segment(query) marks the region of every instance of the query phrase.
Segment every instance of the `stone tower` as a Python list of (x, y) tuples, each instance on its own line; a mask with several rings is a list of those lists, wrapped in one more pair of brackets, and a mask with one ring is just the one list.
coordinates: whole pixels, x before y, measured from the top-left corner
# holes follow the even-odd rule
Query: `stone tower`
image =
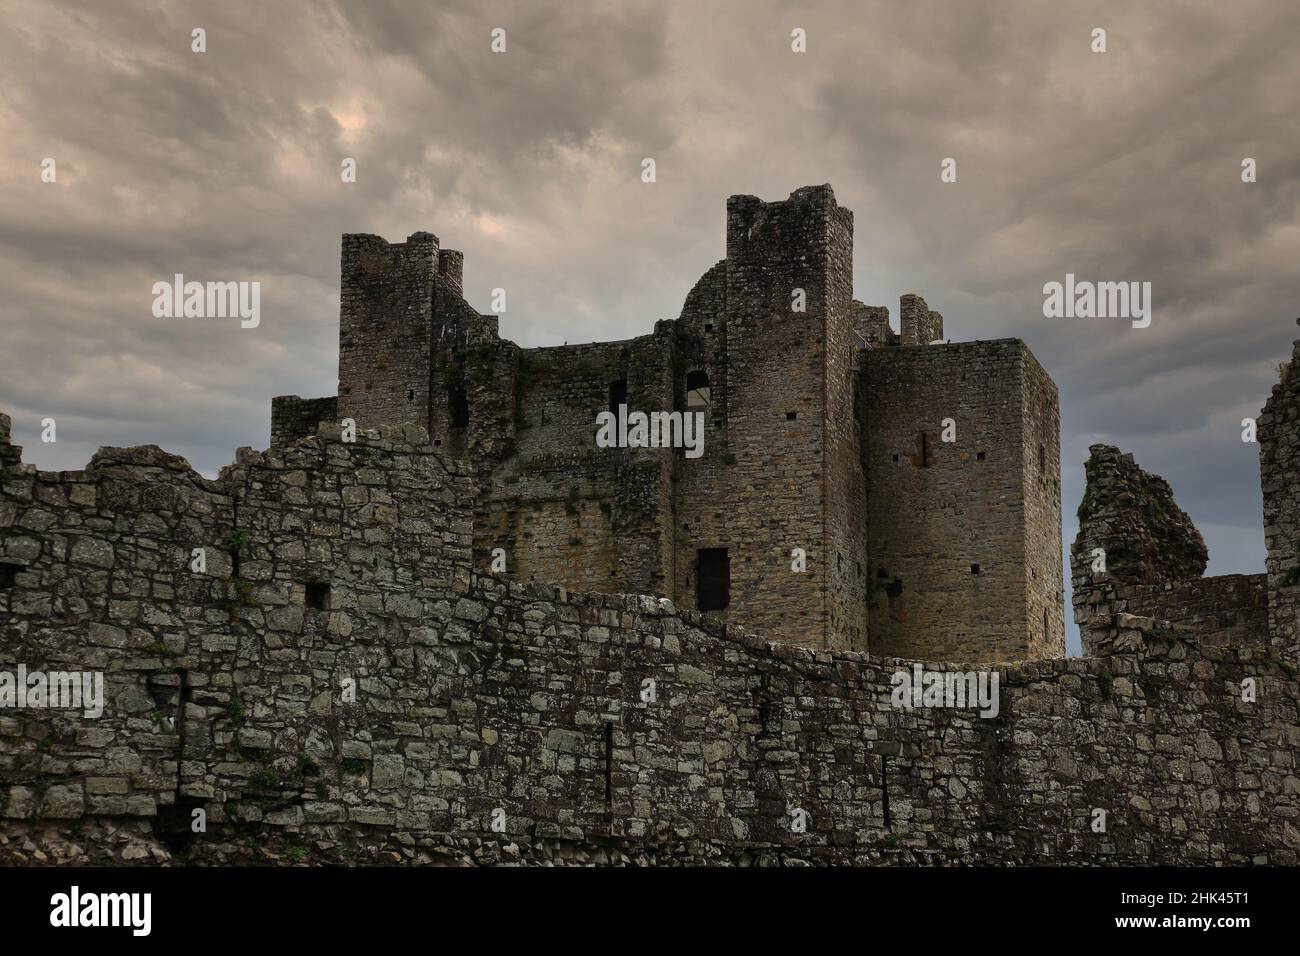
[[(682, 317), (703, 342), (702, 362), (712, 384), (710, 443), (702, 462), (681, 462), (675, 528), (678, 544), (677, 600), (688, 605), (698, 604), (701, 552), (724, 552), (729, 576), (729, 614), (770, 637), (811, 646), (844, 645), (866, 637), (865, 604), (860, 600), (862, 577), (855, 573), (866, 547), (861, 500), (848, 490), (861, 487), (861, 462), (852, 404), (855, 355), (849, 318), (852, 281), (852, 213), (838, 206), (829, 185), (798, 190), (785, 201), (767, 203), (751, 196), (732, 196), (727, 205), (727, 254), (723, 270), (712, 275), (719, 294), (708, 296), (707, 307), (690, 301)], [(797, 548), (805, 556), (806, 572), (793, 571)]]
[(435, 269), (439, 251), (437, 238), (427, 232), (416, 232), (403, 243), (390, 243), (374, 235), (345, 235), (342, 242), (339, 347), (339, 416), (352, 418), (365, 427), (391, 422), (408, 421), (428, 425), (430, 397), (430, 364)]

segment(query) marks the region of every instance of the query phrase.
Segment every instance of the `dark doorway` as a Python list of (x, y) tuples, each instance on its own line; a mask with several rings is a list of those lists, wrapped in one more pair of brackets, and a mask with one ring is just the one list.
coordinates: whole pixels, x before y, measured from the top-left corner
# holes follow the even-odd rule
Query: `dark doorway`
[(468, 426), (470, 416), (468, 399), (465, 390), (460, 388), (448, 388), (448, 408), (451, 428), (464, 428)]
[(626, 379), (621, 379), (609, 383), (608, 396), (608, 409), (612, 415), (618, 416), (619, 407), (626, 404), (628, 391)]
[(697, 609), (701, 611), (716, 611), (726, 609), (729, 605), (729, 560), (727, 548), (710, 548), (697, 550)]

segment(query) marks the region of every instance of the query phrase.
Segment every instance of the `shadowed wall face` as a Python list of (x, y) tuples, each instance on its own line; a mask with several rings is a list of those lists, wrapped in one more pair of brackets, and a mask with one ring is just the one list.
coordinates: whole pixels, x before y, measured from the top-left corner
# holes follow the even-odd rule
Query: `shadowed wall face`
[(1057, 426), (1055, 390), (1020, 341), (1001, 341), (872, 349), (863, 354), (862, 390), (867, 432), (866, 453), (868, 526), (870, 530), (870, 644), (872, 652), (948, 660), (1014, 660), (1063, 654)]

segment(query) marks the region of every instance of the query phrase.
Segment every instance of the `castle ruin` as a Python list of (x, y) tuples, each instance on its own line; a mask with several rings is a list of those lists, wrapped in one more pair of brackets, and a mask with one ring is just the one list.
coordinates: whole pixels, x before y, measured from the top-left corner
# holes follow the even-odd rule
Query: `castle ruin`
[[(1009, 660), (1064, 655), (1058, 390), (1021, 340), (947, 343), (942, 316), (914, 294), (901, 297), (899, 334), (891, 332), (888, 310), (853, 300), (853, 217), (827, 186), (801, 188), (781, 202), (734, 195), (727, 203), (726, 255), (691, 290), (677, 320), (656, 322), (654, 333), (624, 341), (527, 350), (499, 337), (497, 315), (481, 315), (462, 298), (463, 256), (424, 232), (396, 245), (367, 234), (343, 237), (338, 397), (277, 397), (272, 404), (272, 445), (315, 434), (318, 424), (350, 417), (362, 429), (416, 422), (449, 454), (469, 463), (475, 477), (474, 554), (483, 567), (503, 548), (509, 573), (575, 590), (654, 594), (797, 645), (934, 659)], [(705, 423), (704, 455), (696, 461), (671, 448), (596, 448), (596, 414), (624, 404), (632, 410), (701, 412)], [(806, 571), (793, 571), (795, 548), (804, 556)]]
[[(0, 413), (0, 863), (693, 864), (1300, 864), (1300, 690), (1295, 606), (1300, 593), (1300, 342), (1259, 422), (1267, 573), (1204, 579), (1205, 546), (1163, 482), (1111, 447), (1094, 447), (1071, 568), (1086, 657), (1068, 658), (1033, 635), (1061, 562), (1053, 547), (1056, 393), (1020, 342), (937, 345), (938, 321), (918, 299), (905, 299), (902, 343), (892, 345), (884, 314), (848, 299), (848, 215), (820, 188), (774, 204), (732, 199), (727, 260), (704, 277), (679, 320), (626, 343), (527, 352), (506, 342), (459, 297), (457, 257), (420, 235), (397, 247), (367, 236), (345, 239), (341, 384), (337, 400), (277, 399), (271, 448), (245, 449), (213, 480), (155, 446), (101, 449), (82, 471), (46, 472), (24, 462)], [(655, 448), (600, 457), (585, 443), (612, 382), (625, 381), (634, 404), (677, 407), (692, 371), (706, 374), (719, 439), (695, 462)], [(899, 706), (893, 692), (899, 672), (972, 673), (964, 659), (1001, 678), (995, 713), (958, 706)], [(5, 702), (18, 668), (50, 675), (94, 671), (104, 682), (103, 714)], [(732, 583), (728, 615), (698, 610), (698, 550), (727, 548)], [(809, 540), (805, 592), (786, 588), (786, 545)], [(494, 574), (484, 550), (500, 535), (513, 541), (514, 573)], [(578, 530), (603, 557), (548, 555)], [(873, 606), (868, 572), (881, 568), (902, 588)], [(607, 593), (596, 581), (663, 582), (648, 593)], [(945, 416), (959, 422), (956, 444), (930, 442)], [(790, 286), (808, 291), (808, 314), (786, 314)], [(763, 604), (763, 572), (773, 574), (774, 601)], [(993, 582), (1007, 607), (978, 590)], [(353, 442), (339, 421), (361, 424)]]

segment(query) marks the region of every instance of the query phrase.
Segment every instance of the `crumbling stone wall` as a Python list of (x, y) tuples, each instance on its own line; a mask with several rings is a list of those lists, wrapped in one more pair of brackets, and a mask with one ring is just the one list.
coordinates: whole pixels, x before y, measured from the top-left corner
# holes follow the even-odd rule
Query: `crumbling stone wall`
[(1263, 575), (1233, 575), (1202, 577), (1209, 556), (1204, 541), (1188, 515), (1177, 506), (1168, 482), (1139, 468), (1133, 457), (1112, 446), (1093, 444), (1085, 469), (1087, 484), (1078, 512), (1080, 526), (1071, 550), (1074, 612), (1086, 653), (1096, 653), (1094, 643), (1103, 638), (1117, 612), (1172, 622), (1219, 641), (1242, 641), (1255, 644), (1269, 641), (1268, 605)]
[[(472, 484), (458, 465), (434, 453), (421, 428), (397, 426), (390, 435), (351, 445), (340, 442), (336, 425), (330, 438), (312, 438), (260, 455), (247, 450), (213, 482), (195, 474), (184, 460), (153, 447), (101, 450), (83, 472), (41, 472), (29, 466), (7, 468), (0, 490), (0, 561), (22, 568), (0, 591), (0, 670), (104, 672), (109, 703), (101, 719), (86, 719), (74, 711), (5, 710), (0, 718), (6, 810), (14, 819), (156, 818), (161, 833), (189, 827), (175, 812), (222, 793), (210, 810), (220, 822), (228, 797), (257, 787), (274, 772), (257, 758), (270, 748), (269, 737), (243, 725), (259, 714), (295, 712), (295, 689), (311, 685), (301, 668), (327, 663), (325, 656), (304, 660), (291, 635), (319, 622), (348, 644), (349, 623), (328, 610), (355, 601), (374, 613), (370, 633), (380, 636), (410, 616), (412, 589), (452, 590), (467, 581)], [(276, 686), (255, 684), (262, 663), (295, 661)], [(315, 608), (306, 595), (310, 586), (327, 585), (330, 593)]]
[[(987, 720), (964, 708), (901, 709), (891, 702), (891, 675), (911, 663), (849, 652), (816, 652), (769, 642), (651, 597), (579, 594), (474, 572), (471, 562), (473, 475), (433, 446), (419, 428), (401, 426), (345, 444), (334, 430), (262, 454), (246, 451), (213, 482), (158, 449), (103, 450), (83, 472), (46, 473), (11, 463), (0, 486), (0, 553), (25, 567), (0, 593), (0, 666), (95, 668), (106, 672), (109, 700), (100, 720), (45, 709), (0, 712), (0, 859), (5, 862), (274, 861), (419, 862), (1298, 863), (1300, 792), (1291, 752), (1300, 741), (1297, 680), (1264, 644), (1220, 644), (1151, 620), (1115, 615), (1096, 659), (1040, 661), (1003, 668), (999, 715)], [(207, 547), (207, 571), (192, 571), (192, 548)], [(1243, 679), (1257, 682), (1258, 699), (1242, 700)], [(194, 810), (205, 811), (207, 832), (193, 833)], [(1107, 811), (1105, 833), (1093, 830), (1096, 809)], [(791, 824), (803, 810), (806, 833)]]
[(943, 338), (943, 318), (940, 313), (929, 310), (927, 303), (921, 296), (911, 293), (902, 296), (900, 302), (900, 345), (927, 345)]
[(891, 330), (889, 320), (889, 310), (887, 306), (868, 306), (854, 299), (852, 304), (854, 331), (866, 347), (880, 347), (899, 344), (899, 336)]
[(1079, 529), (1074, 551), (1091, 553), (1093, 548), (1103, 548), (1107, 573), (1122, 580), (1148, 584), (1201, 576), (1209, 556), (1204, 541), (1188, 515), (1176, 505), (1169, 484), (1159, 476), (1147, 473), (1136, 464), (1131, 454), (1123, 454), (1116, 447), (1097, 444), (1090, 447), (1090, 457), (1084, 468), (1087, 479), (1084, 497), (1078, 509)]
[(275, 447), (282, 446), (302, 438), (315, 435), (320, 425), (339, 421), (337, 396), (312, 399), (304, 399), (295, 395), (273, 397), (272, 401), (271, 418), (271, 445)]

